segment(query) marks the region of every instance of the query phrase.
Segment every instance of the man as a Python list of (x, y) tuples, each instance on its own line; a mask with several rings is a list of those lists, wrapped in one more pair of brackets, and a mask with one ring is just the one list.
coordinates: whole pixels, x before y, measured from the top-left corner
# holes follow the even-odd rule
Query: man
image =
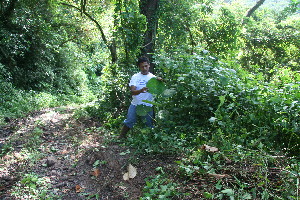
[[(153, 101), (153, 96), (152, 94), (148, 92), (148, 88), (146, 86), (147, 82), (152, 78), (157, 76), (155, 76), (150, 71), (149, 73), (150, 63), (147, 57), (142, 57), (138, 59), (137, 64), (140, 70), (140, 72), (133, 75), (131, 78), (129, 85), (130, 89), (133, 99), (132, 99), (130, 107), (129, 107), (126, 120), (123, 123), (123, 127), (120, 134), (120, 138), (125, 138), (127, 133), (135, 124), (137, 119), (136, 108), (139, 105), (143, 105), (152, 107), (153, 105), (152, 104), (143, 102), (143, 100)], [(153, 126), (153, 119), (154, 113), (152, 108), (151, 111), (147, 113), (145, 117), (146, 123), (147, 126), (152, 128)], [(156, 78), (159, 80), (163, 80), (159, 77)]]

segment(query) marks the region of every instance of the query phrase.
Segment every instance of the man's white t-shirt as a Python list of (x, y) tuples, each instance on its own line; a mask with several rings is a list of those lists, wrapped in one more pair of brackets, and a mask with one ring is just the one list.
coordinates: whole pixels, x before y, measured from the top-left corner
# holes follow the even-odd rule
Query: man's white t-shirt
[[(149, 72), (147, 75), (143, 75), (140, 71), (139, 73), (134, 74), (131, 79), (129, 85), (129, 87), (134, 86), (136, 87), (136, 90), (139, 90), (146, 86), (147, 83), (151, 78), (156, 77), (156, 76)], [(133, 105), (138, 105), (142, 104), (147, 106), (151, 106), (152, 107), (154, 105), (147, 103), (143, 102), (143, 100), (153, 101), (153, 96), (151, 93), (147, 92), (143, 93), (138, 94), (140, 95), (132, 95), (133, 99), (131, 103)]]

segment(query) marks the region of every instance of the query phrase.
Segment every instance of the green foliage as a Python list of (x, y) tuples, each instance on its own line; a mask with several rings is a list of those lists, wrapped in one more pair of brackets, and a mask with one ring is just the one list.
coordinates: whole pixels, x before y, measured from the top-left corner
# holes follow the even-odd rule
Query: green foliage
[(45, 177), (38, 177), (38, 175), (34, 174), (25, 174), (24, 176), (19, 183), (15, 186), (13, 191), (12, 194), (15, 198), (20, 198), (41, 199), (45, 199), (49, 200), (57, 198), (54, 194), (49, 193), (51, 187), (50, 180), (49, 178)]
[(1, 47), (0, 61), (4, 70), (0, 72), (5, 80), (12, 83), (15, 87), (26, 90), (53, 92), (53, 91), (66, 94), (74, 94), (83, 95), (87, 93), (87, 87), (88, 83), (85, 71), (85, 62), (88, 58), (86, 53), (81, 50), (82, 46), (74, 41), (77, 36), (83, 34), (75, 21), (72, 22), (74, 26), (64, 27), (69, 21), (62, 17), (55, 16), (56, 12), (52, 9), (59, 9), (55, 5), (55, 0), (48, 4), (46, 1), (35, 1), (31, 2), (25, 1), (19, 1), (14, 4), (10, 1), (8, 1), (13, 7), (9, 16), (5, 16), (5, 9), (9, 9), (9, 7), (4, 8), (1, 16), (7, 19), (1, 21), (0, 41)]
[(53, 107), (61, 105), (65, 105), (71, 103), (83, 103), (93, 99), (93, 95), (79, 96), (74, 95), (52, 94), (47, 92), (25, 91), (27, 90), (16, 89), (11, 83), (7, 82), (0, 82), (0, 122), (3, 122), (4, 117), (12, 118), (19, 117), (23, 116), (32, 111), (40, 109), (49, 107)]
[(137, 153), (146, 154), (175, 154), (184, 151), (185, 147), (189, 145), (186, 138), (184, 133), (177, 133), (172, 130), (168, 130), (166, 126), (165, 129), (153, 128), (155, 129), (143, 129), (137, 126), (133, 131), (133, 133), (129, 136), (127, 141), (127, 145), (135, 149)]
[(148, 88), (150, 93), (153, 94), (158, 95), (162, 94), (165, 90), (166, 88), (165, 84), (161, 81), (157, 80), (157, 78), (152, 78), (148, 81), (147, 86)]
[(0, 158), (1, 158), (7, 154), (7, 153), (13, 149), (11, 145), (12, 144), (2, 144), (1, 142), (0, 147)]
[(158, 109), (167, 110), (170, 114), (171, 120), (176, 121), (176, 124), (181, 125), (203, 124), (207, 123), (208, 116), (212, 114), (219, 101), (218, 96), (227, 93), (234, 89), (233, 87), (238, 79), (236, 71), (231, 69), (227, 69), (222, 64), (217, 62), (215, 58), (207, 55), (182, 55), (179, 57), (167, 57), (160, 56), (157, 61), (163, 77), (165, 77), (167, 81), (167, 87), (169, 90), (164, 93), (164, 97), (158, 99), (158, 102), (162, 104), (162, 107)]
[(121, 122), (119, 117), (123, 117), (128, 108), (130, 97), (128, 82), (130, 78), (130, 74), (128, 73), (134, 74), (133, 68), (126, 68), (121, 65), (109, 65), (104, 67), (102, 71), (103, 75), (101, 77), (101, 81), (100, 85), (98, 89), (98, 100), (95, 107), (90, 109), (94, 116), (99, 118), (105, 122), (111, 122), (106, 124), (111, 127), (111, 125), (114, 124), (112, 127), (118, 127)]
[(159, 14), (159, 24), (157, 28), (157, 40), (156, 49), (163, 50), (167, 52), (172, 52), (181, 49), (187, 52), (192, 52), (195, 45), (197, 45), (192, 33), (191, 29), (191, 25), (197, 17), (195, 12), (191, 8), (195, 3), (187, 0), (178, 1), (174, 0), (163, 0), (160, 1)]
[(266, 74), (266, 77), (271, 77), (274, 68), (281, 67), (288, 67), (294, 70), (297, 70), (299, 63), (298, 56), (299, 58), (299, 33), (296, 31), (299, 27), (299, 22), (290, 21), (288, 27), (286, 22), (281, 22), (280, 24), (276, 24), (270, 20), (264, 21), (258, 24), (254, 23), (249, 23), (247, 26), (248, 31), (242, 35), (245, 45), (244, 49), (240, 56), (241, 64), (251, 71), (256, 72), (262, 72)]
[[(241, 35), (241, 39), (243, 40), (244, 46), (239, 54), (238, 58), (243, 66), (249, 70), (256, 73), (260, 72), (264, 73), (267, 78), (271, 77), (273, 73), (273, 69), (280, 67), (288, 67), (294, 70), (298, 70), (299, 62), (299, 34), (297, 30), (299, 30), (299, 14), (296, 13), (296, 8), (300, 1), (290, 1), (290, 4), (286, 4), (276, 9), (272, 6), (266, 6), (262, 9), (254, 13), (254, 16), (248, 20)], [(279, 2), (275, 5), (280, 5)]]
[[(227, 197), (231, 199), (251, 199), (255, 198), (264, 199), (274, 198), (281, 199), (287, 199), (295, 197), (297, 189), (297, 179), (294, 170), (298, 170), (299, 165), (294, 163), (292, 169), (285, 164), (288, 162), (294, 162), (291, 160), (286, 160), (286, 156), (274, 156), (267, 153), (262, 149), (263, 145), (261, 144), (259, 150), (247, 149), (240, 145), (235, 145), (231, 142), (231, 146), (218, 144), (219, 151), (215, 152), (211, 152), (207, 151), (203, 148), (192, 151), (188, 158), (177, 162), (179, 166), (178, 173), (186, 179), (197, 180), (202, 179), (208, 176), (215, 177), (216, 181), (210, 182), (203, 191), (203, 195), (210, 199), (223, 199)], [(219, 133), (215, 135), (216, 140), (223, 136)], [(211, 142), (216, 144), (220, 142), (215, 140)], [(208, 192), (213, 188), (214, 192)], [(291, 179), (287, 180), (289, 176)], [(227, 139), (227, 145), (229, 143)]]
[(278, 74), (274, 77), (272, 82), (268, 83), (261, 79), (262, 76), (254, 76), (242, 70), (233, 70), (209, 56), (202, 56), (198, 55), (185, 57), (181, 55), (179, 58), (160, 57), (156, 62), (159, 63), (161, 72), (168, 81), (166, 86), (173, 90), (172, 95), (161, 97), (157, 101), (161, 106), (157, 107), (158, 110), (168, 110), (168, 120), (175, 122), (176, 125), (207, 126), (222, 130), (225, 134), (234, 140), (246, 144), (253, 139), (259, 139), (263, 141), (270, 147), (275, 145), (280, 148), (288, 148), (290, 152), (297, 151), (299, 140), (298, 120), (299, 112), (299, 108), (297, 103), (299, 100), (299, 75), (288, 69), (282, 70), (278, 70)]
[(296, 11), (299, 11), (299, 7), (300, 1), (298, 0), (292, 0), (288, 3), (290, 4), (282, 10), (282, 11), (277, 14), (277, 22), (281, 22), (279, 21), (285, 20), (290, 16), (298, 12)]
[(144, 188), (144, 192), (143, 197), (139, 198), (142, 200), (161, 199), (171, 199), (173, 198), (182, 196), (182, 195), (178, 190), (178, 185), (170, 180), (167, 175), (163, 170), (161, 167), (156, 168), (156, 171), (160, 172), (157, 176), (150, 178), (150, 177), (146, 179), (146, 185)]
[[(248, 143), (253, 139), (258, 139), (262, 141), (271, 148), (276, 144), (280, 148), (287, 148), (289, 152), (297, 152), (300, 136), (298, 127), (299, 121), (298, 117), (299, 113), (299, 107), (297, 103), (299, 100), (299, 85), (296, 80), (298, 80), (299, 76), (286, 68), (285, 72), (279, 76), (287, 82), (282, 82), (274, 77), (274, 82), (268, 83), (262, 82), (261, 85), (254, 82), (250, 83), (248, 82), (238, 94), (230, 94), (226, 96), (222, 105), (216, 111), (214, 116), (218, 119), (214, 123), (215, 126), (222, 129), (226, 134), (231, 135), (233, 138), (237, 136), (231, 133), (237, 133), (241, 137), (235, 138), (241, 142)], [(251, 89), (247, 89), (250, 85)], [(295, 83), (293, 78), (295, 78)]]
[(142, 45), (143, 41), (143, 35), (146, 29), (146, 17), (140, 13), (138, 6), (138, 1), (124, 1), (118, 0), (115, 6), (115, 16), (114, 14), (116, 28), (118, 31), (116, 34), (118, 41), (124, 47), (120, 50), (124, 51), (123, 56), (125, 58), (124, 63), (134, 63), (135, 59), (134, 58), (140, 53), (140, 49)]
[(148, 112), (150, 112), (152, 109), (152, 107), (144, 105), (140, 104), (142, 105), (137, 105), (136, 108), (136, 114), (139, 116), (146, 116)]
[(197, 24), (199, 30), (203, 35), (203, 39), (205, 42), (205, 48), (213, 53), (218, 56), (225, 58), (235, 54), (240, 47), (239, 37), (241, 30), (241, 25), (238, 18), (230, 9), (225, 7), (221, 7), (218, 17), (214, 17), (215, 13), (205, 16), (204, 22), (202, 18)]

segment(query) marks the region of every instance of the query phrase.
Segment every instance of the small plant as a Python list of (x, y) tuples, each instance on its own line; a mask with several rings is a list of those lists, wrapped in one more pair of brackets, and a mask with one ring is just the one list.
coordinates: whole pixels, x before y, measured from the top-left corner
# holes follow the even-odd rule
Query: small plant
[[(169, 130), (160, 130), (158, 127), (153, 129), (149, 129), (137, 127), (135, 127), (134, 132), (128, 139), (128, 145), (136, 149), (137, 153), (158, 154), (156, 153), (167, 154), (175, 154), (180, 152), (178, 151), (183, 151), (184, 149), (183, 147), (186, 141), (183, 135), (181, 139), (176, 133), (170, 133)], [(136, 131), (139, 134), (135, 134)]]
[(27, 147), (29, 149), (33, 149), (41, 144), (42, 140), (41, 137), (43, 133), (43, 130), (38, 127), (35, 127), (30, 136), (26, 142), (25, 147)]
[(49, 200), (54, 199), (55, 195), (51, 194), (49, 190), (51, 186), (50, 181), (50, 179), (46, 177), (40, 177), (39, 176), (33, 173), (31, 174), (25, 174), (21, 181), (14, 186), (11, 193), (15, 198), (22, 199), (45, 199)]
[(155, 168), (157, 169), (155, 170), (161, 173), (154, 177), (147, 178), (146, 181), (146, 185), (144, 188), (144, 193), (143, 197), (139, 198), (142, 200), (163, 199), (172, 199), (172, 197), (178, 197), (184, 195), (183, 193), (182, 195), (178, 189), (178, 184), (175, 183), (167, 177), (167, 174), (163, 171), (162, 167)]
[(96, 168), (102, 165), (108, 164), (107, 163), (107, 161), (103, 160), (102, 161), (100, 160), (96, 160), (93, 164), (93, 168)]
[(0, 158), (6, 155), (7, 153), (13, 149), (11, 145), (12, 144), (0, 144)]

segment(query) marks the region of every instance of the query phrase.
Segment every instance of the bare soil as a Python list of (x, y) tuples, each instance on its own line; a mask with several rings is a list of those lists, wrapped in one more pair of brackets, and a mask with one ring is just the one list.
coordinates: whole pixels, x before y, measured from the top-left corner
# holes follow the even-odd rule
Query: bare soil
[[(105, 132), (98, 121), (88, 118), (74, 119), (74, 115), (75, 108), (54, 108), (33, 112), (26, 117), (19, 119), (6, 119), (7, 124), (0, 126), (0, 143), (2, 146), (6, 144), (11, 144), (11, 150), (0, 158), (0, 199), (10, 200), (11, 199), (20, 199), (11, 194), (14, 188), (26, 174), (30, 174), (34, 173), (40, 177), (47, 177), (50, 183), (51, 187), (48, 192), (53, 194), (60, 199), (72, 200), (89, 199), (107, 199), (111, 200), (134, 199), (138, 199), (142, 196), (145, 183), (145, 178), (155, 175), (157, 166), (162, 166), (166, 167), (171, 166), (176, 158), (163, 156), (159, 157), (134, 156), (133, 151), (121, 143), (112, 142), (117, 135), (112, 133)], [(137, 170), (137, 176), (127, 181), (123, 180), (123, 176), (129, 164), (132, 164)], [(24, 148), (29, 149), (31, 147), (36, 156), (32, 158), (28, 158), (24, 152)]]

